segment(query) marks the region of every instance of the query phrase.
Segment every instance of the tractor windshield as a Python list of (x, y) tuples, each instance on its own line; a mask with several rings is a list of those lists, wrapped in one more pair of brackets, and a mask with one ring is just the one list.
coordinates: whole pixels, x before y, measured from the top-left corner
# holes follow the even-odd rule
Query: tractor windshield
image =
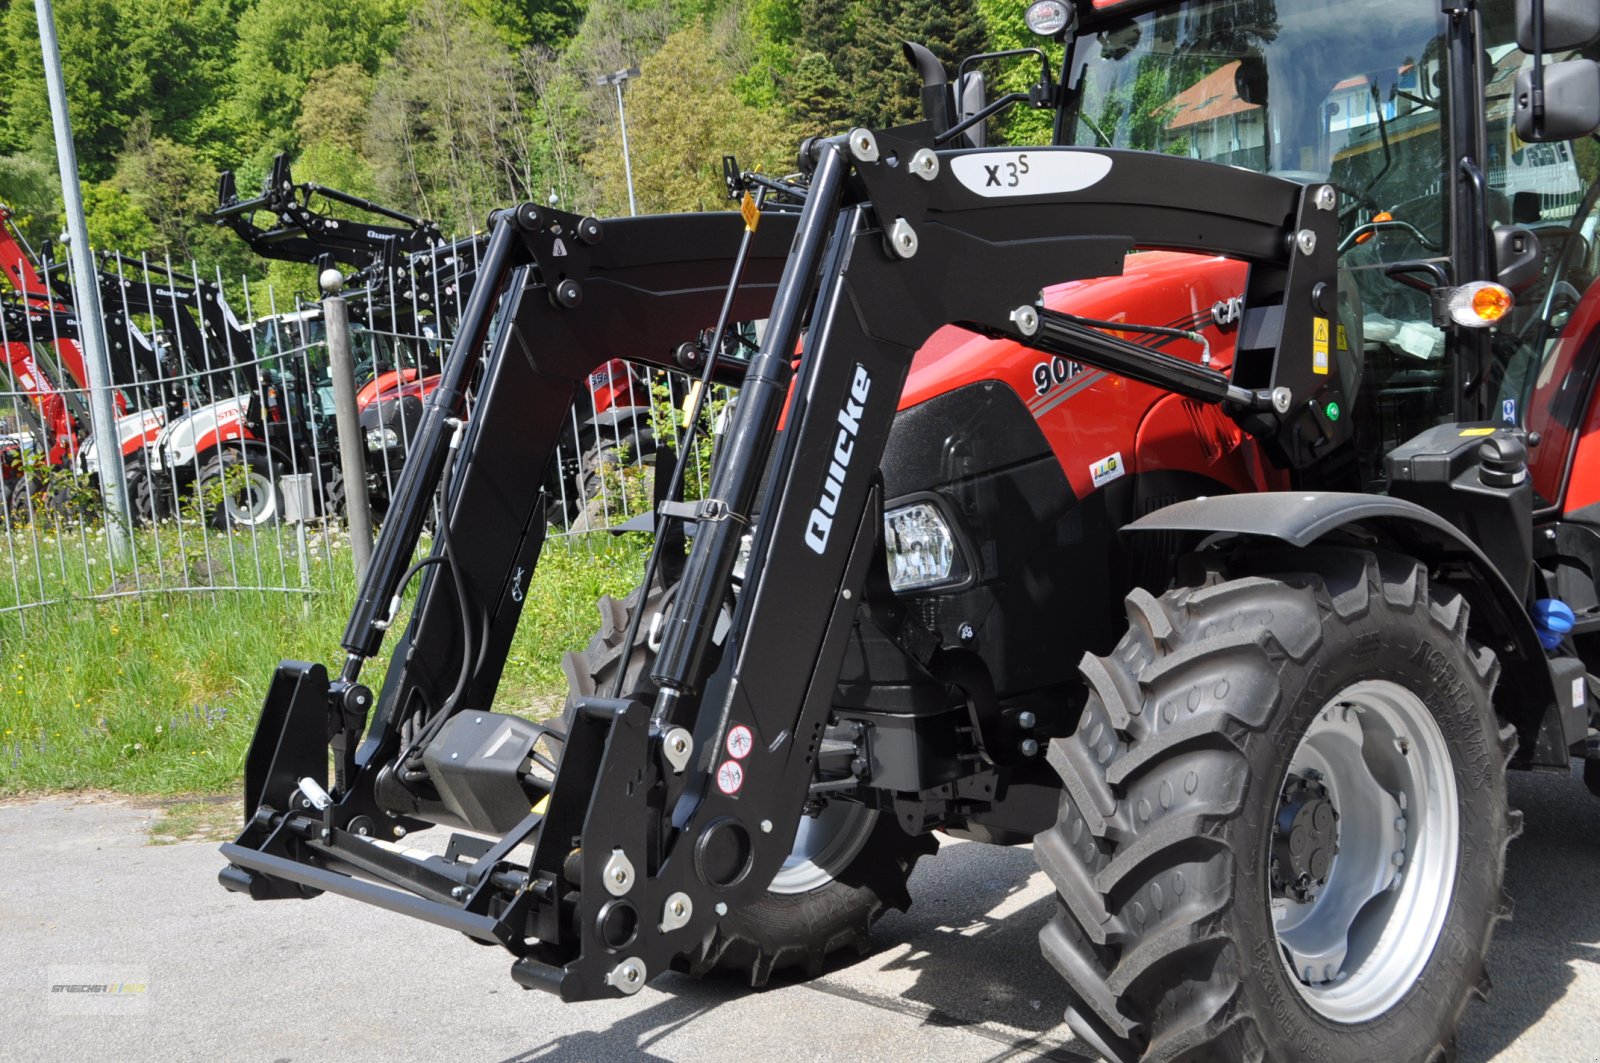
[(1440, 8), (1434, 0), (1215, 0), (1178, 4), (1091, 28), (1076, 44), (1069, 80), (1067, 143), (1168, 152), (1308, 181), (1334, 181), (1344, 198), (1346, 233), (1382, 209), (1404, 218), (1431, 243), (1442, 244), (1444, 203), (1440, 182), (1444, 109)]

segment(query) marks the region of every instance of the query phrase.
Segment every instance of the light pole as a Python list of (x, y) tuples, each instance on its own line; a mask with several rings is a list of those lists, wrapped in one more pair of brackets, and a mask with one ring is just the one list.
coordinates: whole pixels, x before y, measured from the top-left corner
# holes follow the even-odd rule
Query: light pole
[(35, 0), (46, 86), (52, 116), (72, 265), (72, 284), (90, 391), (90, 414), (99, 484), (107, 512), (106, 526), (113, 557), (120, 561), (128, 555), (131, 544), (128, 534), (128, 498), (112, 393), (115, 386), (111, 372), (96, 277), (96, 267), (89, 244), (53, 10), (50, 0)]
[(630, 215), (637, 216), (637, 210), (632, 175), (624, 107), (622, 86), (625, 81), (640, 75), (639, 68), (629, 68), (596, 77), (594, 83), (600, 86), (611, 85), (615, 88), (621, 132), (625, 172), (630, 208)]

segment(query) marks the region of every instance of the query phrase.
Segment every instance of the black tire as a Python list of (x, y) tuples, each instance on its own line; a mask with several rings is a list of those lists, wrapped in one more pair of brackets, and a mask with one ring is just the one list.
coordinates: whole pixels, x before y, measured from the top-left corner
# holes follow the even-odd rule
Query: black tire
[[(195, 481), (194, 491), (204, 507), (205, 519), (213, 528), (222, 529), (275, 526), (283, 517), (283, 500), (274, 474), (288, 470), (276, 468), (265, 452), (255, 447), (226, 446), (218, 451), (202, 465)], [(247, 483), (219, 501), (209, 497), (226, 485), (234, 470), (240, 470)]]
[(15, 478), (5, 481), (6, 505), (12, 522), (21, 524), (28, 521), (30, 514), (30, 495), (35, 489), (33, 478), (25, 474), (19, 474)]
[(341, 465), (335, 465), (331, 475), (324, 485), (323, 514), (326, 518), (344, 520), (347, 515), (348, 499)]
[[(716, 971), (737, 971), (754, 987), (765, 985), (773, 972), (796, 967), (807, 978), (821, 974), (829, 956), (847, 947), (864, 956), (870, 948), (869, 927), (890, 908), (906, 911), (911, 901), (905, 884), (918, 860), (938, 849), (931, 835), (912, 837), (902, 832), (893, 816), (878, 815), (864, 843), (848, 864), (822, 886), (799, 893), (768, 893), (760, 900), (730, 912), (719, 921), (711, 937), (674, 963), (676, 967), (698, 977)], [(582, 653), (568, 653), (562, 661), (570, 692), (563, 714), (563, 725), (570, 719), (576, 697), (598, 693), (608, 697), (618, 669), (626, 666), (623, 694), (653, 692), (647, 672), (653, 654), (649, 646), (649, 616), (663, 609), (666, 595), (654, 586), (646, 602), (647, 616), (630, 650), (623, 646), (631, 614), (641, 599), (637, 589), (624, 602), (605, 595), (598, 602), (602, 626)]]
[[(1044, 953), (1069, 984), (1068, 1023), (1109, 1058), (1120, 1060), (1210, 1060), (1431, 1061), (1452, 1058), (1456, 1025), (1469, 996), (1487, 987), (1484, 960), (1493, 926), (1510, 911), (1501, 891), (1506, 846), (1521, 820), (1508, 809), (1503, 770), (1515, 733), (1499, 724), (1490, 700), (1499, 664), (1467, 637), (1468, 605), (1410, 559), (1332, 548), (1255, 558), (1227, 580), (1153, 596), (1137, 590), (1126, 599), (1130, 629), (1108, 657), (1085, 656), (1082, 669), (1091, 692), (1076, 733), (1051, 743), (1050, 759), (1065, 781), (1057, 827), (1036, 837), (1036, 857), (1058, 890), (1058, 913), (1040, 934)], [(1290, 971), (1273, 920), (1274, 829), (1286, 794), (1290, 760), (1319, 719), (1369, 720), (1344, 708), (1346, 694), (1378, 684), (1414, 695), (1415, 713), (1436, 722), (1438, 778), (1454, 781), (1459, 829), (1434, 832), (1457, 839), (1456, 860), (1436, 859), (1434, 879), (1419, 871), (1414, 881), (1450, 883), (1448, 906), (1426, 885), (1410, 892), (1440, 914), (1432, 940), (1389, 968), (1398, 974), (1363, 1022), (1334, 1021), (1312, 997), (1356, 983), (1331, 980), (1312, 986)], [(1367, 903), (1393, 926), (1403, 889), (1398, 875)], [(1354, 851), (1362, 839), (1353, 832), (1335, 838)]]
[(130, 525), (137, 528), (151, 525), (161, 518), (155, 480), (150, 470), (146, 453), (141, 449), (124, 457), (124, 474), (128, 500)]

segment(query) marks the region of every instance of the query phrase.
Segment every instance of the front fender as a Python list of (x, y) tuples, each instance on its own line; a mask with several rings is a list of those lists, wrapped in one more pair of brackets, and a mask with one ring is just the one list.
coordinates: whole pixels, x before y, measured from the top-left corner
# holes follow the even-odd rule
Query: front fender
[(1163, 507), (1124, 526), (1123, 532), (1132, 537), (1152, 532), (1191, 533), (1191, 547), (1220, 538), (1274, 539), (1300, 549), (1339, 534), (1349, 533), (1420, 559), (1436, 572), (1434, 578), (1461, 592), (1472, 606), (1471, 625), (1474, 637), (1495, 651), (1507, 675), (1496, 691), (1497, 710), (1518, 727), (1523, 751), (1536, 766), (1568, 770), (1568, 745), (1584, 735), (1562, 719), (1567, 700), (1559, 697), (1548, 658), (1540, 645), (1528, 608), (1478, 546), (1442, 516), (1411, 502), (1386, 496), (1324, 491), (1276, 491), (1200, 498)]

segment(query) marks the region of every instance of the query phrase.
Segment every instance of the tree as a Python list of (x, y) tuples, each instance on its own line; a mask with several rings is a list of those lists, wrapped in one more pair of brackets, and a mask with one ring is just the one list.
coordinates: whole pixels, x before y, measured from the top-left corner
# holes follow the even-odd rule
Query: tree
[(134, 252), (155, 248), (158, 241), (157, 232), (148, 215), (114, 179), (101, 182), (87, 183), (82, 186), (87, 229), (91, 247), (98, 249), (116, 249)]
[[(86, 177), (94, 180), (108, 175), (125, 126), (145, 88), (128, 75), (118, 30), (118, 9), (113, 0), (62, 0), (55, 9), (64, 78), (80, 165)], [(33, 3), (13, 4), (5, 14), (4, 34), (12, 43), (9, 67), (0, 72), (8, 105), (4, 119), (7, 143), (45, 159), (53, 157), (52, 125)]]
[(953, 72), (962, 57), (985, 50), (986, 30), (975, 0), (880, 0), (819, 0), (806, 6), (800, 17), (800, 55), (817, 53), (828, 58), (839, 81), (849, 123), (882, 127), (914, 121), (921, 118), (920, 88), (914, 72), (902, 57), (902, 41), (924, 44)]
[[(1009, 0), (979, 0), (978, 5), (987, 29), (989, 48), (1000, 51), (1038, 46), (1045, 51), (1052, 76), (1061, 69), (1063, 47), (1060, 43), (1039, 38), (1025, 24), (1026, 5)], [(1054, 111), (1034, 109), (1023, 105), (1014, 105), (991, 122), (992, 142), (1022, 145), (1049, 144), (1053, 136)], [(1039, 64), (1031, 58), (1004, 60), (1001, 66), (986, 69), (988, 92), (991, 99), (1015, 91), (1028, 91), (1039, 79)]]
[(483, 23), (491, 26), (504, 44), (515, 52), (533, 46), (557, 48), (566, 43), (582, 21), (583, 5), (580, 0), (465, 0), (465, 9)]
[(850, 118), (843, 84), (827, 57), (817, 52), (810, 52), (799, 61), (789, 82), (790, 90), (789, 110), (797, 126), (797, 131), (803, 135), (830, 134), (849, 123)]
[(740, 18), (739, 34), (750, 55), (748, 67), (735, 78), (735, 90), (745, 103), (763, 109), (781, 110), (786, 106), (787, 87), (796, 69), (797, 43), (801, 35), (803, 12), (812, 5), (796, 0), (745, 0)]
[(31, 243), (37, 244), (59, 232), (61, 210), (58, 172), (54, 164), (27, 154), (0, 156), (0, 201), (13, 211), (13, 223)]
[(531, 123), (521, 100), (523, 69), (485, 24), (462, 8), (458, 0), (424, 0), (411, 17), (410, 25), (394, 59), (386, 64), (376, 83), (367, 134), (379, 186), (389, 198), (401, 200), (454, 229), (481, 228), (491, 209), (531, 195), (538, 184), (532, 169)]
[[(721, 178), (722, 155), (735, 154), (743, 168), (782, 171), (791, 167), (797, 139), (774, 112), (758, 110), (742, 102), (733, 90), (733, 72), (716, 58), (727, 43), (698, 23), (674, 32), (658, 52), (640, 63), (640, 76), (628, 84), (629, 141), (640, 212), (668, 212), (729, 208)], [(584, 157), (585, 166), (597, 182), (601, 206), (607, 213), (623, 213), (627, 200), (620, 134), (614, 119), (607, 132)]]
[(133, 124), (111, 179), (86, 188), (86, 208), (92, 241), (99, 248), (135, 253), (149, 252), (154, 261), (170, 261), (180, 272), (195, 268), (210, 279), (219, 273), (231, 288), (242, 275), (261, 276), (262, 265), (235, 236), (215, 226), (205, 215), (214, 207), (215, 170), (198, 149), (156, 135), (147, 119)]
[(232, 86), (228, 109), (241, 155), (293, 149), (292, 129), (312, 74), (344, 64), (351, 64), (370, 74), (376, 74), (384, 57), (393, 54), (406, 29), (409, 0), (343, 0), (335, 4), (307, 4), (294, 0), (258, 0), (239, 19), (237, 48), (231, 71)]
[(942, 62), (953, 77), (962, 58), (986, 50), (986, 34), (974, 0), (955, 0), (945, 3), (934, 0), (901, 0), (881, 7), (868, 6), (860, 19), (856, 46), (845, 53), (858, 74), (851, 95), (863, 104), (865, 120), (876, 125), (894, 125), (921, 119), (920, 81), (901, 55), (905, 40), (925, 45)]
[(375, 90), (374, 80), (356, 64), (342, 64), (313, 74), (302, 97), (293, 132), (301, 148), (294, 161), (295, 179), (315, 182), (370, 199), (380, 194), (364, 148), (370, 103)]
[[(216, 147), (215, 111), (224, 88), (240, 0), (62, 0), (56, 4), (56, 21), (79, 161), (85, 176), (92, 181), (108, 176), (129, 127), (143, 114), (165, 134), (181, 142)], [(9, 50), (0, 73), (0, 98), (6, 102), (1, 137), (6, 145), (48, 157), (52, 151), (52, 130), (33, 4), (13, 4), (4, 12), (3, 27)]]

